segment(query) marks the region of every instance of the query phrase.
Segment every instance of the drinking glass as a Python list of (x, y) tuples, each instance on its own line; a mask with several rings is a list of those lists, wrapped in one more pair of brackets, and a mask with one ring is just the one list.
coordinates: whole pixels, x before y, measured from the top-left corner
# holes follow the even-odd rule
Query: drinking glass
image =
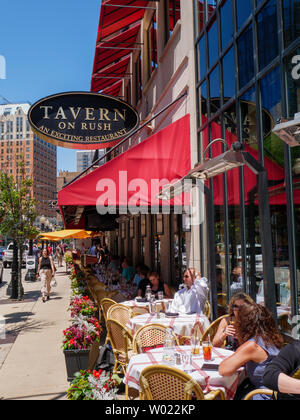
[(192, 353), (194, 355), (200, 355), (200, 338), (195, 336), (193, 336), (191, 337)]
[(159, 291), (158, 294), (158, 300), (163, 300), (164, 299), (164, 295), (163, 291)]
[(156, 313), (156, 306), (155, 302), (151, 300), (149, 305), (150, 307), (150, 314), (153, 315)]
[(207, 361), (211, 361), (212, 359), (212, 346), (211, 342), (207, 341), (206, 341), (202, 343), (203, 348), (203, 352), (204, 360)]

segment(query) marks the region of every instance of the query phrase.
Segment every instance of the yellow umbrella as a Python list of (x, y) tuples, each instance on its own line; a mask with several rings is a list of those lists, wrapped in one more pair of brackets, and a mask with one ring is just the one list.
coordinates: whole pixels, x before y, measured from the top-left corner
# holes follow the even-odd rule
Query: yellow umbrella
[(43, 233), (43, 238), (52, 239), (56, 240), (54, 239), (60, 240), (73, 238), (74, 239), (78, 238), (80, 239), (85, 235), (87, 234), (85, 230), (62, 230), (60, 231)]

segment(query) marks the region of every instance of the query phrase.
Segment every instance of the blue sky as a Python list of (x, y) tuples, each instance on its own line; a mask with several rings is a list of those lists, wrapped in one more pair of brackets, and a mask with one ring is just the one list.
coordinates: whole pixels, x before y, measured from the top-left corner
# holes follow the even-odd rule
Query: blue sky
[[(101, 0), (13, 0), (1, 2), (0, 27), (0, 56), (5, 56), (6, 66), (6, 80), (0, 79), (0, 93), (11, 102), (34, 102), (43, 97), (60, 92), (76, 90), (89, 91), (95, 50), (97, 32), (100, 12)], [(76, 170), (75, 151), (58, 148), (58, 169), (69, 170)]]

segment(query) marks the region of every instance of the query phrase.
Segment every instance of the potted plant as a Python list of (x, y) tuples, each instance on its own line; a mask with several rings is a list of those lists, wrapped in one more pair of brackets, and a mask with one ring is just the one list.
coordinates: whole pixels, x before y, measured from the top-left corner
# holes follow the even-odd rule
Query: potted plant
[(118, 386), (121, 382), (120, 378), (116, 375), (109, 374), (104, 371), (100, 370), (95, 370), (92, 372), (87, 370), (83, 370), (75, 373), (74, 378), (68, 391), (67, 392), (67, 396), (68, 400), (116, 400), (117, 398)]
[(82, 315), (86, 317), (96, 317), (98, 310), (93, 301), (87, 296), (77, 295), (79, 296), (73, 296), (71, 299), (70, 306), (69, 310), (71, 311), (71, 318), (75, 318), (77, 316)]
[(95, 343), (95, 342), (100, 340), (101, 327), (96, 317), (89, 318), (82, 315), (78, 316), (75, 316), (72, 325), (63, 332), (64, 337), (63, 342), (63, 348), (65, 357), (68, 381), (72, 381), (74, 378), (74, 373), (79, 371), (88, 369), (89, 365), (89, 358), (90, 350)]

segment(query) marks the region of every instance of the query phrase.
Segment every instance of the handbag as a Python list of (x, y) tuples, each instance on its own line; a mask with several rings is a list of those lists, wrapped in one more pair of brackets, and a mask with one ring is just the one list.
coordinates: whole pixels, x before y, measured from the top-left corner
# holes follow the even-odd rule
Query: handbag
[(57, 287), (57, 281), (53, 278), (50, 283), (51, 288), (53, 288)]
[(114, 367), (115, 363), (115, 359), (111, 346), (107, 345), (103, 345), (105, 346), (100, 347), (98, 361), (97, 361), (95, 369), (98, 370), (103, 370), (107, 372), (113, 372)]

